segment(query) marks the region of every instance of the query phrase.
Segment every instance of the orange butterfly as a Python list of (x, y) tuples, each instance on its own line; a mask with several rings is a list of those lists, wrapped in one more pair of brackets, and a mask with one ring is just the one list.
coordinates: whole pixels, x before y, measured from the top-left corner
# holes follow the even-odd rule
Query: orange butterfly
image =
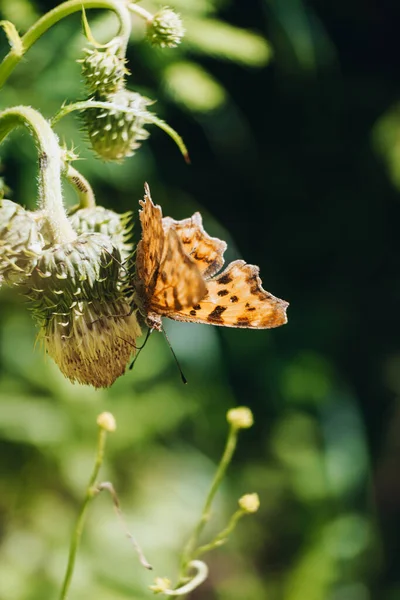
[(287, 322), (286, 309), (289, 304), (262, 289), (258, 266), (248, 265), (242, 260), (233, 261), (221, 274), (217, 275), (224, 263), (223, 255), (227, 247), (225, 242), (209, 236), (203, 228), (201, 215), (197, 212), (190, 218), (178, 221), (168, 217), (163, 218), (161, 207), (152, 203), (149, 186), (145, 183), (145, 198), (140, 203), (143, 209), (139, 212), (143, 236), (137, 246), (134, 301), (150, 329), (162, 330), (162, 315), (175, 320), (210, 324), (222, 326), (260, 329), (277, 327)]

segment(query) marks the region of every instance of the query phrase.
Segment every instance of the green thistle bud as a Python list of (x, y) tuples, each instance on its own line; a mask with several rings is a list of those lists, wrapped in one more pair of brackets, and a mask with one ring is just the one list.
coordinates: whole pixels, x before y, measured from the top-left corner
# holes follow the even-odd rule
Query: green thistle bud
[(168, 7), (164, 7), (155, 14), (152, 20), (148, 22), (147, 33), (147, 37), (151, 44), (157, 46), (164, 48), (167, 47), (176, 47), (181, 41), (185, 32), (181, 18), (178, 14)]
[(137, 93), (126, 90), (122, 90), (106, 98), (108, 102), (113, 104), (114, 108), (89, 108), (84, 112), (86, 127), (93, 150), (103, 159), (113, 161), (120, 161), (127, 157), (132, 156), (135, 150), (140, 147), (140, 143), (150, 135), (143, 127), (147, 123), (152, 123), (152, 115), (147, 110), (147, 106), (154, 102)]
[(73, 227), (78, 234), (87, 233), (100, 233), (109, 236), (114, 246), (118, 247), (123, 263), (127, 260), (132, 253), (133, 248), (133, 244), (127, 242), (131, 236), (132, 224), (131, 225), (132, 213), (119, 214), (112, 211), (101, 206), (97, 206), (92, 208), (85, 208), (77, 210), (70, 218)]
[(4, 281), (9, 284), (17, 283), (28, 277), (35, 266), (41, 254), (44, 244), (43, 238), (39, 231), (35, 220), (32, 214), (19, 205), (9, 200), (1, 199), (0, 202), (0, 283)]
[(130, 313), (129, 305), (125, 299), (119, 277), (120, 267), (120, 254), (108, 236), (99, 233), (81, 234), (74, 242), (61, 245), (55, 245), (44, 251), (30, 277), (26, 294), (29, 299), (34, 316), (41, 328), (40, 336), (43, 340), (47, 352), (55, 361), (64, 375), (72, 381), (99, 387), (108, 387), (123, 373), (135, 348), (135, 343), (140, 331), (135, 315)]
[(96, 94), (96, 96), (104, 97), (117, 92), (123, 88), (125, 76), (129, 73), (125, 66), (126, 60), (116, 55), (115, 50), (117, 49), (114, 45), (114, 49), (108, 48), (105, 50), (100, 50), (96, 48), (90, 49), (85, 49), (86, 57), (78, 61), (82, 64), (82, 74), (87, 88), (90, 94)]

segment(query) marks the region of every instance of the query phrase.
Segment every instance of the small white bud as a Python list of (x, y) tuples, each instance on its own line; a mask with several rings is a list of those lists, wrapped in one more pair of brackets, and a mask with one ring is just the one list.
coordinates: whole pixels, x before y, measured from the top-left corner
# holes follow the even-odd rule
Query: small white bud
[(253, 424), (254, 421), (252, 412), (248, 407), (242, 406), (244, 407), (239, 407), (229, 410), (227, 414), (227, 420), (231, 425), (237, 429), (241, 429), (250, 428)]

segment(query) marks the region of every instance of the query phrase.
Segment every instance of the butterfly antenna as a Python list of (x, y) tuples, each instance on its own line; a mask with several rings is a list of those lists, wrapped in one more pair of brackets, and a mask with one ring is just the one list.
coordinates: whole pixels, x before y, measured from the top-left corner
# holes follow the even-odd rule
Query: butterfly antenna
[(137, 353), (133, 360), (132, 361), (129, 367), (129, 370), (132, 370), (135, 363), (141, 351), (145, 346), (148, 340), (150, 335), (153, 330), (149, 328), (147, 331), (145, 339), (143, 343), (140, 347), (137, 347)]
[(183, 372), (176, 355), (173, 349), (165, 330), (162, 327), (162, 332), (169, 347), (173, 356), (178, 369), (182, 380), (183, 384), (187, 384), (188, 383), (186, 378)]

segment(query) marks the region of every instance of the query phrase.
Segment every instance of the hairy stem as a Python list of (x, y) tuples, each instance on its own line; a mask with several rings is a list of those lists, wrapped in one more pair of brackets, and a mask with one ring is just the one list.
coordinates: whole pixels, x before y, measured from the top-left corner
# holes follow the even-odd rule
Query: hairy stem
[(93, 9), (98, 8), (111, 10), (116, 13), (120, 23), (120, 28), (119, 35), (122, 41), (121, 48), (121, 53), (125, 51), (129, 38), (131, 30), (131, 19), (130, 14), (125, 4), (118, 0), (68, 0), (53, 9), (41, 17), (21, 38), (21, 46), (12, 48), (3, 60), (0, 66), (0, 88), (2, 87), (14, 69), (21, 60), (29, 48), (49, 29), (58, 22), (69, 15), (84, 9)]
[(16, 106), (8, 109), (0, 113), (0, 144), (16, 126), (25, 126), (33, 136), (39, 149), (39, 208), (44, 211), (52, 234), (54, 243), (70, 242), (76, 239), (76, 235), (66, 215), (63, 203), (61, 181), (61, 169), (62, 165), (61, 152), (57, 137), (50, 125), (39, 112), (29, 107), (23, 106)]
[(86, 178), (78, 171), (71, 165), (69, 164), (64, 174), (66, 178), (74, 188), (78, 196), (79, 200), (79, 209), (88, 208), (94, 208), (96, 205), (95, 197), (92, 188)]

